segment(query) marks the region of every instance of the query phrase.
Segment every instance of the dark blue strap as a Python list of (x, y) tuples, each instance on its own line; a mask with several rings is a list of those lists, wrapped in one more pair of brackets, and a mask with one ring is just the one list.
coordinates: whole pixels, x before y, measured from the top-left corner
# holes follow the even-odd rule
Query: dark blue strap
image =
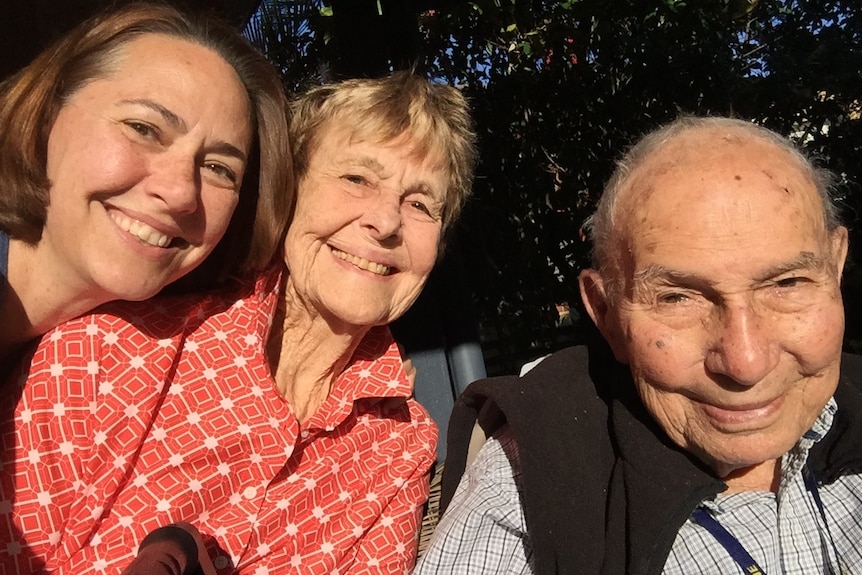
[[(803, 479), (807, 490), (811, 495), (817, 507), (823, 521), (828, 539), (828, 544), (830, 544), (835, 554), (836, 560), (842, 573), (846, 572), (841, 565), (841, 560), (839, 556), (837, 547), (832, 536), (825, 512), (824, 506), (818, 488), (816, 479), (813, 474), (808, 465), (803, 468)], [(830, 568), (829, 573), (835, 572)], [(823, 538), (822, 532), (820, 537)]]
[(750, 575), (765, 575), (765, 572), (756, 562), (740, 543), (736, 537), (727, 530), (711, 515), (702, 508), (696, 508), (692, 515), (693, 521), (707, 529), (714, 538), (724, 547), (734, 560), (742, 569), (743, 573)]
[(6, 287), (8, 272), (8, 260), (9, 238), (7, 234), (0, 229), (0, 301), (2, 301)]
[[(6, 279), (8, 268), (8, 257), (9, 239), (7, 234), (0, 229), (0, 279)], [(2, 282), (0, 282), (0, 286), (2, 286)]]
[(807, 465), (803, 469), (803, 478), (806, 488), (812, 496), (823, 520), (824, 524), (828, 526), (824, 508), (815, 477)]

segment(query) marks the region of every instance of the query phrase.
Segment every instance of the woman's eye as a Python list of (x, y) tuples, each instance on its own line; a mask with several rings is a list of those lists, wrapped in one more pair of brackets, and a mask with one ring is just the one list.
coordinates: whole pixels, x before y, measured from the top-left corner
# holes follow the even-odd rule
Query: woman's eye
[(359, 185), (367, 185), (368, 181), (362, 176), (349, 174), (344, 176), (343, 175), (343, 179), (351, 183)]
[(422, 202), (414, 200), (407, 203), (414, 209), (423, 213), (430, 216), (431, 212), (429, 208)]
[(156, 129), (152, 126), (146, 123), (138, 121), (131, 120), (123, 123), (130, 128), (138, 134), (146, 138), (151, 139), (157, 137), (158, 133)]
[(213, 162), (207, 162), (203, 166), (218, 177), (235, 185), (237, 181), (236, 173), (233, 170), (222, 164)]

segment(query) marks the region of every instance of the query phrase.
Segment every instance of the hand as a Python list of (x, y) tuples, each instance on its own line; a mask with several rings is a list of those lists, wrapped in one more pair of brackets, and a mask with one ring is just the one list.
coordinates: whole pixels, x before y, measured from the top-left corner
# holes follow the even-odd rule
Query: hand
[(412, 389), (415, 385), (415, 382), (417, 371), (410, 358), (406, 354), (404, 349), (399, 343), (398, 347), (402, 360), (403, 368), (407, 377), (409, 383)]
[(406, 375), (411, 387), (415, 386), (415, 382), (417, 371), (411, 360), (409, 359), (403, 360), (403, 364)]
[(137, 556), (122, 573), (122, 575), (185, 575), (193, 573), (201, 573), (205, 575), (216, 575), (216, 570), (207, 552), (201, 536), (195, 527), (188, 523), (178, 523), (157, 528), (146, 536), (140, 545)]

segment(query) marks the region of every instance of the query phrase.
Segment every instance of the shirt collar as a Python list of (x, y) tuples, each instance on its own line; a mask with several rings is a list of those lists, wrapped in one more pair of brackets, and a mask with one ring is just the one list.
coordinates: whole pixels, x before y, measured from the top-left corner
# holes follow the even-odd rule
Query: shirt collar
[(352, 400), (367, 398), (400, 397), (410, 397), (414, 389), (404, 369), (400, 352), (387, 326), (379, 326), (370, 329), (357, 348), (348, 367), (337, 380), (333, 390), (333, 394), (345, 393), (352, 396)]
[(779, 487), (779, 492), (787, 485), (794, 481), (805, 465), (810, 449), (825, 436), (831, 427), (838, 408), (837, 403), (832, 396), (811, 427), (788, 453), (783, 456), (781, 467), (781, 479)]
[(835, 414), (838, 409), (837, 401), (832, 396), (813, 424), (810, 430), (805, 433), (799, 443), (810, 441), (807, 447), (809, 448), (815, 443), (819, 442), (831, 428)]

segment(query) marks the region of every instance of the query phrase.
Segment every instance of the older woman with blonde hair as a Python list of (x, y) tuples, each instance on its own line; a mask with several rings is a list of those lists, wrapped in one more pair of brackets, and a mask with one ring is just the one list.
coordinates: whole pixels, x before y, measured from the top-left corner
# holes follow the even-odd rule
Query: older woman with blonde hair
[[(408, 310), (423, 287), (441, 250), (442, 240), (470, 191), (475, 139), (465, 99), (456, 89), (401, 71), (384, 79), (347, 81), (311, 90), (295, 102), (290, 130), (299, 184), (292, 219), (283, 242), (283, 262), (256, 279), (203, 298), (161, 298), (155, 304), (110, 304), (99, 313), (65, 324), (43, 338), (14, 411), (19, 444), (0, 454), (3, 469), (16, 468), (15, 476), (0, 474), (0, 498), (14, 493), (7, 526), (0, 527), (0, 562), (7, 570), (32, 568), (34, 557), (53, 572), (79, 573), (126, 566), (147, 534), (179, 522), (185, 528), (166, 531), (181, 536), (193, 525), (208, 553), (200, 559), (219, 573), (401, 574), (413, 567), (421, 511), (428, 494), (430, 468), (435, 459), (437, 426), (412, 396), (412, 383), (387, 325)], [(29, 549), (28, 563), (8, 549)], [(57, 396), (58, 372), (69, 385)]]

